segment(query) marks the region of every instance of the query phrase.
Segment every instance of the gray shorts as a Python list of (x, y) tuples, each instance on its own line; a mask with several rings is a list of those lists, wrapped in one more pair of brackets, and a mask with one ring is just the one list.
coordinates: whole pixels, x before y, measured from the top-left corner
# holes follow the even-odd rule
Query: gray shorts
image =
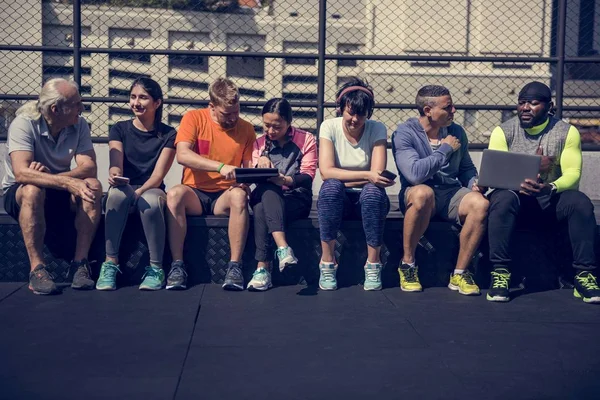
[[(442, 219), (462, 226), (459, 215), (459, 206), (464, 196), (473, 191), (464, 187), (438, 188), (432, 187), (434, 192), (435, 204), (434, 216)], [(405, 190), (401, 204), (401, 210), (404, 214), (406, 211), (407, 196), (412, 187), (410, 187)]]

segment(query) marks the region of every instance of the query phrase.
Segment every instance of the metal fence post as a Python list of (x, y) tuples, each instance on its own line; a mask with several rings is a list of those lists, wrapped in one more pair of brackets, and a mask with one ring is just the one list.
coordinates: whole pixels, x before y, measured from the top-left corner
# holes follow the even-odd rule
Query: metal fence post
[(80, 88), (81, 86), (81, 19), (81, 0), (73, 0), (73, 79)]
[(319, 25), (318, 42), (319, 40), (318, 49), (318, 65), (317, 112), (317, 133), (324, 118), (325, 87), (325, 68), (326, 38), (326, 6), (327, 0), (319, 0)]
[(557, 38), (557, 43), (556, 54), (558, 58), (556, 72), (556, 77), (555, 116), (562, 119), (564, 90), (565, 58), (566, 27), (567, 0), (558, 0), (558, 15)]

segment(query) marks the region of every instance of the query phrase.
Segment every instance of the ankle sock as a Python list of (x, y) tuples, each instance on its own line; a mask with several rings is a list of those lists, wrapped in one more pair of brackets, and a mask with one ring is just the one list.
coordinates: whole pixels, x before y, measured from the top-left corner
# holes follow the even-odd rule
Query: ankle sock
[(455, 275), (459, 275), (464, 273), (466, 271), (464, 270), (455, 269), (453, 274)]

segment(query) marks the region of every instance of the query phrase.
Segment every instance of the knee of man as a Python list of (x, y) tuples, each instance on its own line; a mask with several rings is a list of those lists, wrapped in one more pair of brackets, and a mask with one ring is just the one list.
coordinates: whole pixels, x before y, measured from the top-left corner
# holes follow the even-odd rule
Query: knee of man
[(470, 194), (471, 198), (468, 204), (467, 204), (469, 212), (471, 212), (483, 218), (487, 215), (488, 210), (489, 206), (489, 201), (482, 195), (476, 192), (472, 192), (474, 193)]
[(494, 207), (498, 205), (511, 206), (518, 207), (519, 203), (519, 199), (518, 195), (514, 192), (510, 190), (500, 190), (497, 192), (492, 194), (490, 201), (490, 207)]
[(594, 207), (589, 197), (582, 192), (575, 190), (567, 190), (561, 195), (566, 197), (569, 205), (573, 207), (575, 211), (579, 212), (583, 214), (588, 214), (593, 213)]
[(44, 202), (45, 198), (45, 189), (37, 186), (28, 184), (23, 186), (18, 190), (20, 191), (21, 203), (23, 204), (27, 203), (32, 204), (39, 204)]
[(86, 178), (85, 181), (89, 188), (95, 192), (98, 193), (102, 193), (102, 185), (98, 179), (94, 178)]
[(247, 195), (246, 191), (240, 188), (233, 188), (229, 194), (230, 206), (231, 208), (240, 209), (246, 208), (248, 203)]
[(421, 208), (433, 205), (434, 197), (434, 193), (433, 189), (428, 186), (424, 185), (419, 185), (412, 188), (411, 187), (408, 198), (410, 204), (411, 203), (418, 208)]

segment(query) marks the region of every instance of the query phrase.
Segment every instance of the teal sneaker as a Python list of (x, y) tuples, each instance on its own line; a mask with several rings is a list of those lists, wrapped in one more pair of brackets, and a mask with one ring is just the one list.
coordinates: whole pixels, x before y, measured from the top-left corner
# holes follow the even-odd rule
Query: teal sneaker
[(265, 291), (272, 288), (271, 275), (267, 269), (261, 267), (256, 270), (253, 274), (252, 278), (248, 284), (247, 289), (250, 291)]
[(319, 265), (320, 272), (319, 285), (320, 289), (328, 291), (337, 290), (337, 281), (336, 279), (337, 265), (333, 263), (325, 263), (321, 262)]
[(150, 266), (146, 266), (146, 272), (144, 273), (142, 282), (139, 287), (140, 290), (146, 290), (153, 291), (160, 290), (164, 287), (165, 281), (165, 276), (162, 267)]
[(364, 267), (365, 276), (364, 285), (364, 291), (372, 291), (381, 290), (382, 288), (381, 273), (383, 266), (381, 263), (371, 263), (367, 261)]
[(115, 264), (111, 261), (105, 261), (101, 266), (99, 277), (96, 283), (96, 290), (109, 291), (116, 290), (116, 278), (117, 272), (121, 272), (118, 265)]
[(286, 266), (298, 264), (298, 260), (295, 256), (293, 251), (291, 247), (287, 246), (288, 247), (281, 247), (277, 248), (276, 253), (277, 259), (278, 257), (279, 267), (280, 271), (283, 271)]

